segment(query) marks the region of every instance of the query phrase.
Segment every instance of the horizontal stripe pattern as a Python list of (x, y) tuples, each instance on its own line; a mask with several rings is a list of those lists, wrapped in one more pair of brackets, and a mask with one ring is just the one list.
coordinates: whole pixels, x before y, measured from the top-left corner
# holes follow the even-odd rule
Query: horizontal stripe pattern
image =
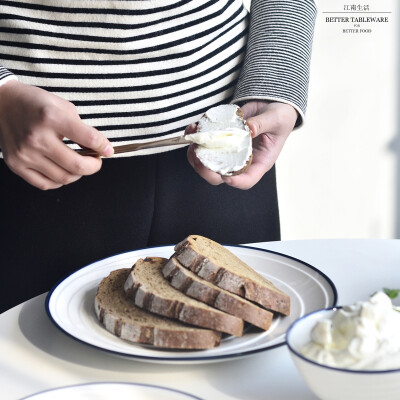
[[(0, 84), (15, 74), (21, 82), (41, 87), (74, 103), (84, 121), (102, 131), (114, 143), (127, 144), (138, 140), (178, 136), (186, 126), (200, 117), (210, 107), (231, 101), (235, 92), (236, 99), (252, 96), (265, 98), (274, 97), (294, 103), (304, 113), (308, 81), (308, 64), (312, 37), (313, 13), (312, 1), (300, 1), (252, 0), (252, 7), (251, 32), (246, 55), (245, 67), (240, 74), (246, 50), (248, 27), (248, 17), (241, 0), (155, 0), (147, 1), (125, 0), (104, 1), (44, 0), (0, 1)], [(274, 72), (281, 69), (288, 70), (286, 76), (290, 82), (277, 82)], [(298, 51), (287, 54), (281, 52), (294, 37)], [(261, 43), (266, 33), (269, 39), (275, 40), (279, 45)], [(297, 3), (302, 3), (300, 17), (294, 18)], [(265, 67), (273, 72), (265, 86)], [(270, 33), (276, 31), (276, 24), (284, 35)], [(296, 3), (282, 8), (282, 3)], [(280, 65), (265, 66), (271, 61)], [(263, 54), (267, 48), (270, 56)], [(291, 71), (290, 64), (296, 65)]]

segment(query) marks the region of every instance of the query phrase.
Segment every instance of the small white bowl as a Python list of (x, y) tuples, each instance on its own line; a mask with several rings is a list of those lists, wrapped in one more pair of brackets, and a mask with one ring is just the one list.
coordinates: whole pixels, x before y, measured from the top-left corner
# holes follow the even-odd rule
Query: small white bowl
[(312, 329), (318, 320), (325, 318), (330, 318), (341, 307), (336, 307), (317, 311), (306, 315), (294, 322), (287, 331), (286, 340), (292, 358), (297, 368), (305, 381), (314, 394), (321, 399), (326, 400), (343, 400), (348, 399), (355, 400), (359, 399), (396, 400), (400, 400), (400, 369), (390, 370), (360, 370), (362, 371), (330, 367), (311, 360), (301, 354), (301, 350), (304, 345), (310, 341)]

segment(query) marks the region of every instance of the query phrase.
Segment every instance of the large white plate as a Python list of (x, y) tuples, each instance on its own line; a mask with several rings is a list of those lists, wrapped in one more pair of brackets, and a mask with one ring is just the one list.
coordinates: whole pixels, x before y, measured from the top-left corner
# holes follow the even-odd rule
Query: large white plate
[(94, 310), (94, 299), (98, 285), (112, 270), (131, 267), (138, 259), (148, 256), (155, 256), (168, 258), (174, 253), (173, 246), (164, 246), (133, 251), (113, 256), (89, 265), (70, 275), (49, 292), (46, 301), (47, 313), (56, 326), (72, 337), (84, 343), (114, 354), (145, 361), (173, 363), (192, 363), (221, 361), (253, 354), (285, 344), (285, 334), (292, 322), (307, 313), (336, 305), (337, 297), (336, 288), (330, 279), (320, 271), (306, 263), (288, 256), (266, 250), (243, 246), (224, 246), (290, 296), (291, 300), (291, 313), (290, 317), (276, 316), (269, 330), (265, 331), (252, 327), (247, 329), (242, 337), (225, 336), (220, 346), (209, 350), (179, 351), (159, 349), (151, 346), (135, 344), (122, 340), (105, 330), (96, 318)]
[(26, 397), (22, 400), (75, 400), (86, 400), (91, 399), (102, 400), (107, 400), (115, 398), (142, 400), (187, 400), (194, 399), (201, 400), (199, 398), (180, 391), (163, 387), (152, 385), (135, 383), (105, 382), (93, 383), (68, 386), (45, 391)]

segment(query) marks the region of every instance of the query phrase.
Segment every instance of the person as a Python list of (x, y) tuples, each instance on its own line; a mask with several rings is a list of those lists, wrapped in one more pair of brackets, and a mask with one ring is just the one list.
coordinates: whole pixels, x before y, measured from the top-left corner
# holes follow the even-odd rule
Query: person
[[(290, 132), (302, 124), (306, 107), (310, 60), (316, 8), (313, 0), (252, 0), (250, 15), (240, 0), (96, 1), (47, 0), (43, 1), (8, 1), (1, 4), (0, 39), (0, 165), (2, 238), (0, 242), (1, 277), (0, 281), (1, 311), (48, 290), (66, 275), (98, 259), (139, 248), (177, 243), (189, 234), (200, 234), (226, 244), (280, 240), (279, 217), (274, 164)], [(178, 136), (195, 129), (194, 123), (211, 107), (230, 102), (240, 105), (254, 136), (253, 164), (239, 176), (223, 177), (205, 168), (196, 157), (192, 146), (143, 150), (121, 156), (113, 155), (113, 145)], [(93, 149), (103, 157), (84, 157), (74, 150), (80, 147)]]

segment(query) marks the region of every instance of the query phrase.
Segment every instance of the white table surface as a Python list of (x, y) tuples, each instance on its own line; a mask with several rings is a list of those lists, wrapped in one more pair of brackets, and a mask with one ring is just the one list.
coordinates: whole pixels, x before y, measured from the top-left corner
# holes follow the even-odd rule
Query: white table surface
[[(292, 362), (286, 345), (245, 358), (216, 363), (193, 365), (170, 365), (141, 362), (122, 358), (91, 348), (68, 337), (53, 325), (47, 316), (44, 305), (46, 293), (0, 314), (0, 396), (2, 400), (17, 399), (47, 389), (88, 382), (135, 382), (153, 384), (176, 389), (210, 400), (239, 399), (291, 399), (315, 399), (302, 380)], [(349, 304), (359, 300), (365, 300), (374, 292), (384, 287), (400, 288), (400, 240), (376, 240), (338, 239), (334, 240), (314, 240), (273, 242), (251, 245), (275, 251), (292, 256), (308, 263), (322, 271), (332, 279), (338, 291), (338, 304)]]

